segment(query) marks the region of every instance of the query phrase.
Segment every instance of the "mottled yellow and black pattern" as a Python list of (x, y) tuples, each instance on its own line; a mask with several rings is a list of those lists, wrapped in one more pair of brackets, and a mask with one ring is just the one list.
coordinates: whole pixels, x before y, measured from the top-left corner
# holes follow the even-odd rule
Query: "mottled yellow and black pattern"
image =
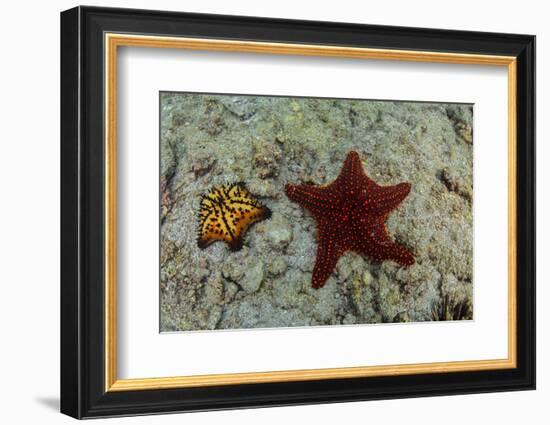
[(270, 217), (271, 211), (256, 200), (246, 188), (244, 183), (236, 183), (212, 188), (201, 200), (199, 215), (199, 232), (197, 240), (199, 248), (203, 249), (215, 241), (223, 241), (227, 243), (232, 251), (239, 251), (242, 247), (244, 234), (249, 226), (254, 223)]

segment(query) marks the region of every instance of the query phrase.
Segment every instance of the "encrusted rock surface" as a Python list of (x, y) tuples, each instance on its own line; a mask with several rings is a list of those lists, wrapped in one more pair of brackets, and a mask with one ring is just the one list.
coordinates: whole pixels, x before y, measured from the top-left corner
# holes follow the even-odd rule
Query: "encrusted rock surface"
[[(473, 147), (471, 106), (419, 103), (268, 97), (229, 96), (164, 93), (161, 97), (161, 283), (161, 331), (168, 331), (400, 322), (472, 318)], [(390, 235), (414, 254), (417, 263), (407, 269), (389, 261), (378, 264), (351, 252), (341, 258), (333, 274), (322, 289), (311, 289), (311, 277), (316, 251), (316, 225), (309, 214), (287, 198), (283, 190), (285, 183), (328, 184), (337, 176), (346, 154), (350, 149), (359, 152), (368, 175), (379, 184), (412, 183), (411, 193), (389, 217), (387, 224)], [(213, 186), (232, 181), (244, 181), (250, 191), (274, 213), (270, 219), (256, 224), (246, 233), (242, 250), (232, 253), (225, 244), (218, 242), (201, 251), (196, 245), (197, 215), (201, 195)]]

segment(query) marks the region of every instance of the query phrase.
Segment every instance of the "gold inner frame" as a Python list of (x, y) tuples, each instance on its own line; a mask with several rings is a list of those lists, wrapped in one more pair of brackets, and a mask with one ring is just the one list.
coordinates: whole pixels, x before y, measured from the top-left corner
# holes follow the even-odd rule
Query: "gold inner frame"
[[(516, 254), (517, 250), (516, 215), (516, 58), (512, 56), (502, 56), (348, 47), (208, 39), (169, 37), (105, 33), (105, 141), (105, 290), (105, 391), (121, 391), (243, 384), (381, 376), (491, 370), (515, 368), (517, 363), (516, 352)], [(500, 66), (506, 67), (508, 74), (508, 357), (503, 359), (369, 366), (241, 373), (122, 379), (117, 378), (116, 364), (117, 360), (116, 287), (116, 207), (116, 162), (117, 50), (120, 46), (242, 52), (273, 54), (338, 57), (347, 58)]]

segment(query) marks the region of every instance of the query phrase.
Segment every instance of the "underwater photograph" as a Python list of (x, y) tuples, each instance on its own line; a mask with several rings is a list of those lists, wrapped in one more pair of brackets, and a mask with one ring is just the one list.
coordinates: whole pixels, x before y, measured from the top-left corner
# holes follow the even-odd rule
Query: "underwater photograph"
[(160, 125), (160, 332), (167, 332), (473, 320), (473, 105), (467, 104), (173, 92), (159, 92)]

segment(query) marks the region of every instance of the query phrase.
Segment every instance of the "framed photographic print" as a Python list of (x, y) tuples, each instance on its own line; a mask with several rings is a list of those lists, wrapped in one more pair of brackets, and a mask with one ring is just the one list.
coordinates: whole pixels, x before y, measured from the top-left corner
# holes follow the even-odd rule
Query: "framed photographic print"
[(79, 7), (61, 13), (61, 193), (62, 197), (61, 360), (61, 412), (79, 418), (530, 389), (535, 388), (535, 109), (535, 36), (105, 8)]

